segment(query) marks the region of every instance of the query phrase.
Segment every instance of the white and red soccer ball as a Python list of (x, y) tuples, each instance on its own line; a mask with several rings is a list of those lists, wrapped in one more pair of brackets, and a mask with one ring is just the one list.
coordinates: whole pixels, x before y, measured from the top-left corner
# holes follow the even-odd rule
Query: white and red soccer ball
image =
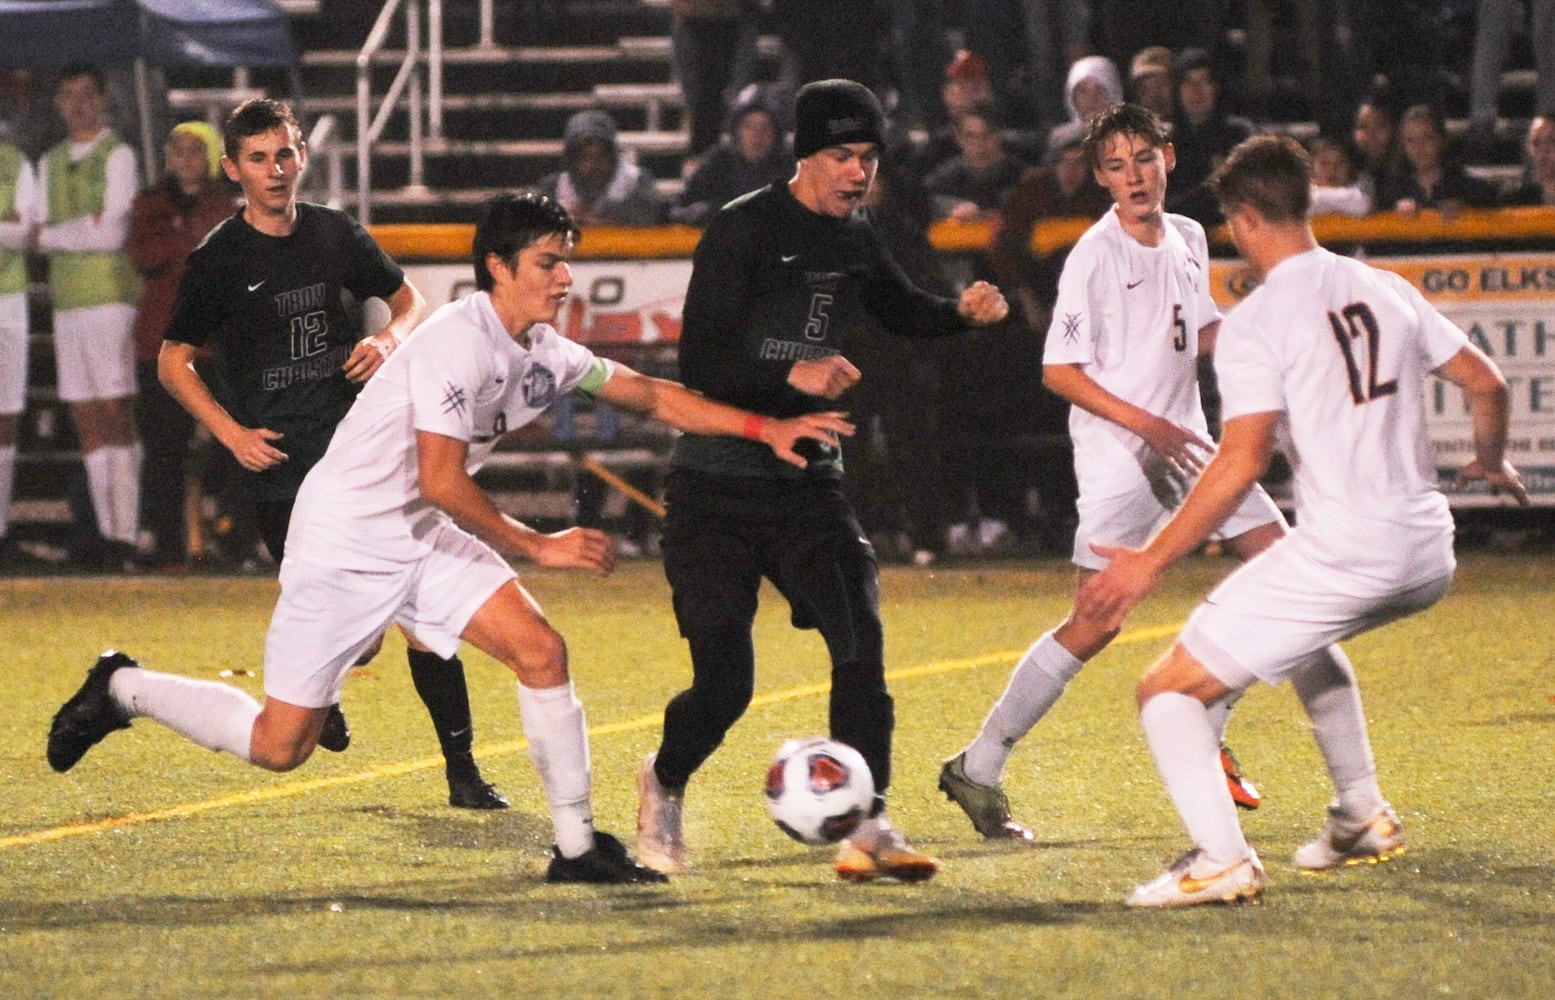
[(824, 737), (788, 740), (780, 748), (766, 775), (765, 798), (768, 812), (779, 827), (796, 840), (811, 844), (834, 843), (848, 836), (869, 813), (875, 795), (872, 774), (862, 756), (852, 747)]

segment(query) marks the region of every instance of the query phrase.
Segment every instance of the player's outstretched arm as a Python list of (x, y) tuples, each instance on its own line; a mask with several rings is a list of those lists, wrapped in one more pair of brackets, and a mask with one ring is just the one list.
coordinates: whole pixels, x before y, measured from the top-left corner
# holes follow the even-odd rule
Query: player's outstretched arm
[(1072, 404), (1126, 429), (1141, 438), (1156, 454), (1184, 475), (1195, 475), (1204, 468), (1206, 455), (1213, 451), (1213, 445), (1188, 428), (1151, 413), (1110, 392), (1088, 375), (1081, 364), (1050, 364), (1043, 367), (1043, 380), (1046, 387)]
[(1495, 490), (1506, 490), (1521, 506), (1529, 506), (1530, 499), (1517, 471), (1505, 458), (1509, 419), (1509, 392), (1503, 376), (1492, 360), (1472, 345), (1467, 345), (1436, 370), (1437, 374), (1463, 389), (1469, 408), (1476, 456), (1460, 470), (1455, 485), (1460, 486), (1482, 479)]
[(1274, 448), (1275, 430), (1280, 413), (1248, 414), (1227, 420), (1222, 445), (1175, 514), (1142, 550), (1092, 544), (1093, 551), (1109, 560), (1109, 565), (1082, 586), (1076, 602), (1081, 613), (1119, 628), (1126, 614), (1150, 593), (1168, 567), (1200, 546), (1237, 507), (1267, 467)]
[(289, 456), (273, 444), (284, 436), (268, 428), (250, 428), (238, 423), (216, 399), (193, 365), (196, 349), (193, 345), (172, 341), (164, 341), (158, 354), (158, 377), (165, 389), (225, 447), (231, 452), (242, 467), (251, 472), (263, 471), (287, 460)]
[(969, 323), (975, 326), (983, 326), (1001, 322), (1008, 316), (1009, 308), (1006, 299), (997, 287), (985, 281), (975, 282), (963, 291), (958, 300), (958, 313)]
[(379, 333), (358, 341), (342, 368), (349, 382), (364, 383), (386, 362), (389, 356), (409, 335), (425, 314), (427, 304), (419, 290), (407, 279), (397, 291), (386, 300), (390, 313), (390, 319)]
[(423, 497), (449, 515), (461, 527), (503, 553), (525, 557), (544, 567), (588, 569), (604, 575), (614, 567), (614, 549), (609, 537), (596, 529), (572, 528), (547, 535), (500, 511), (488, 496), (470, 477), (466, 468), (467, 442), (433, 432), (417, 431), (419, 485)]
[(811, 439), (835, 445), (840, 436), (851, 436), (856, 428), (839, 412), (814, 413), (785, 419), (771, 419), (711, 400), (672, 381), (645, 376), (618, 364), (610, 379), (598, 390), (599, 399), (647, 415), (672, 427), (689, 433), (745, 437), (764, 442), (781, 459), (802, 468), (807, 462), (793, 450), (800, 439)]

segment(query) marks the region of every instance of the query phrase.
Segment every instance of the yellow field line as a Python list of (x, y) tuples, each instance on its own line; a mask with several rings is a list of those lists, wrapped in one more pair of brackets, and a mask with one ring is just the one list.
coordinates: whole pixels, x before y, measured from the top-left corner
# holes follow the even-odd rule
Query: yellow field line
[[(0, 850), (30, 846), (98, 832), (197, 815), (226, 808), (262, 803), (303, 795), (315, 791), (404, 775), (443, 766), (441, 755), (383, 766), (351, 774), (304, 780), (249, 790), (217, 798), (87, 822), (54, 827), (0, 838)], [(1024, 650), (1003, 650), (962, 659), (933, 662), (886, 672), (888, 680), (901, 681), (1011, 663), (1024, 654)], [(830, 680), (755, 696), (750, 707), (760, 707), (828, 693)], [(590, 727), (590, 738), (648, 729), (662, 724), (662, 713), (655, 713)], [(1114, 645), (1146, 642), (1174, 636), (1180, 629), (1180, 624), (1128, 631), (1114, 640)], [(484, 746), (473, 755), (482, 758), (526, 750), (528, 741), (520, 739)]]

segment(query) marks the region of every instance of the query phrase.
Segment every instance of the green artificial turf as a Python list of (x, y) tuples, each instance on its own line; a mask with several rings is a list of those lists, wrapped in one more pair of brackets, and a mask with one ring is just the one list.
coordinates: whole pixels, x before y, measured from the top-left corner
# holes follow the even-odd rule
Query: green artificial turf
[[(355, 739), (344, 755), (320, 752), (299, 771), (275, 776), (197, 748), (144, 720), (110, 737), (64, 777), (50, 772), (42, 754), (48, 720), (102, 647), (118, 646), (155, 668), (215, 679), (225, 670), (251, 670), (230, 680), (258, 695), (259, 658), (276, 583), (264, 578), (0, 580), (5, 710), (0, 719), (0, 995), (22, 997), (673, 997), (1005, 996), (1010, 997), (1544, 997), (1555, 988), (1555, 870), (1551, 864), (1554, 570), (1547, 554), (1465, 556), (1454, 591), (1438, 608), (1347, 645), (1361, 678), (1382, 783), (1411, 836), (1404, 858), (1315, 879), (1295, 873), (1289, 854), (1319, 827), (1330, 789), (1290, 690), (1253, 689), (1233, 713), (1229, 737), (1266, 804), (1242, 820), (1270, 875), (1262, 905), (1159, 913), (1128, 912), (1120, 900), (1187, 846), (1133, 717), (1132, 684), (1227, 563), (1199, 558), (1178, 569), (1015, 753), (1005, 783), (1017, 815), (1039, 831), (1035, 848), (982, 842), (934, 787), (940, 761), (970, 739), (1023, 648), (1064, 614), (1072, 588), (1070, 567), (1054, 560), (884, 572), (883, 610), (897, 719), (892, 814), (912, 839), (944, 862), (939, 878), (917, 885), (839, 883), (826, 850), (792, 843), (766, 818), (759, 789), (768, 759), (783, 739), (825, 730), (825, 655), (817, 636), (792, 630), (780, 600), (767, 589), (757, 626), (758, 700), (687, 791), (686, 829), (694, 870), (660, 888), (551, 887), (542, 880), (551, 835), (537, 781), (523, 750), (511, 675), (476, 652), (465, 652), (483, 768), (514, 801), (510, 812), (481, 814), (448, 808), (435, 739), (410, 683), (399, 638), (348, 682), (343, 702)], [(657, 744), (659, 711), (690, 676), (658, 565), (635, 562), (606, 578), (528, 570), (523, 577), (564, 635), (591, 727), (597, 825), (631, 840), (637, 764)]]

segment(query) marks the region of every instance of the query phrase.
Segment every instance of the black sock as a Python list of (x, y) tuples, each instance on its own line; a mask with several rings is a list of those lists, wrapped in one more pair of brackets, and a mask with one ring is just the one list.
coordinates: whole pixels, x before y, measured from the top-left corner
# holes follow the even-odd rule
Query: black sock
[(406, 652), (415, 689), (429, 712), (450, 776), (456, 771), (475, 770), (472, 756), (473, 732), (471, 711), (462, 661), (456, 656), (445, 660), (434, 653), (411, 648)]

